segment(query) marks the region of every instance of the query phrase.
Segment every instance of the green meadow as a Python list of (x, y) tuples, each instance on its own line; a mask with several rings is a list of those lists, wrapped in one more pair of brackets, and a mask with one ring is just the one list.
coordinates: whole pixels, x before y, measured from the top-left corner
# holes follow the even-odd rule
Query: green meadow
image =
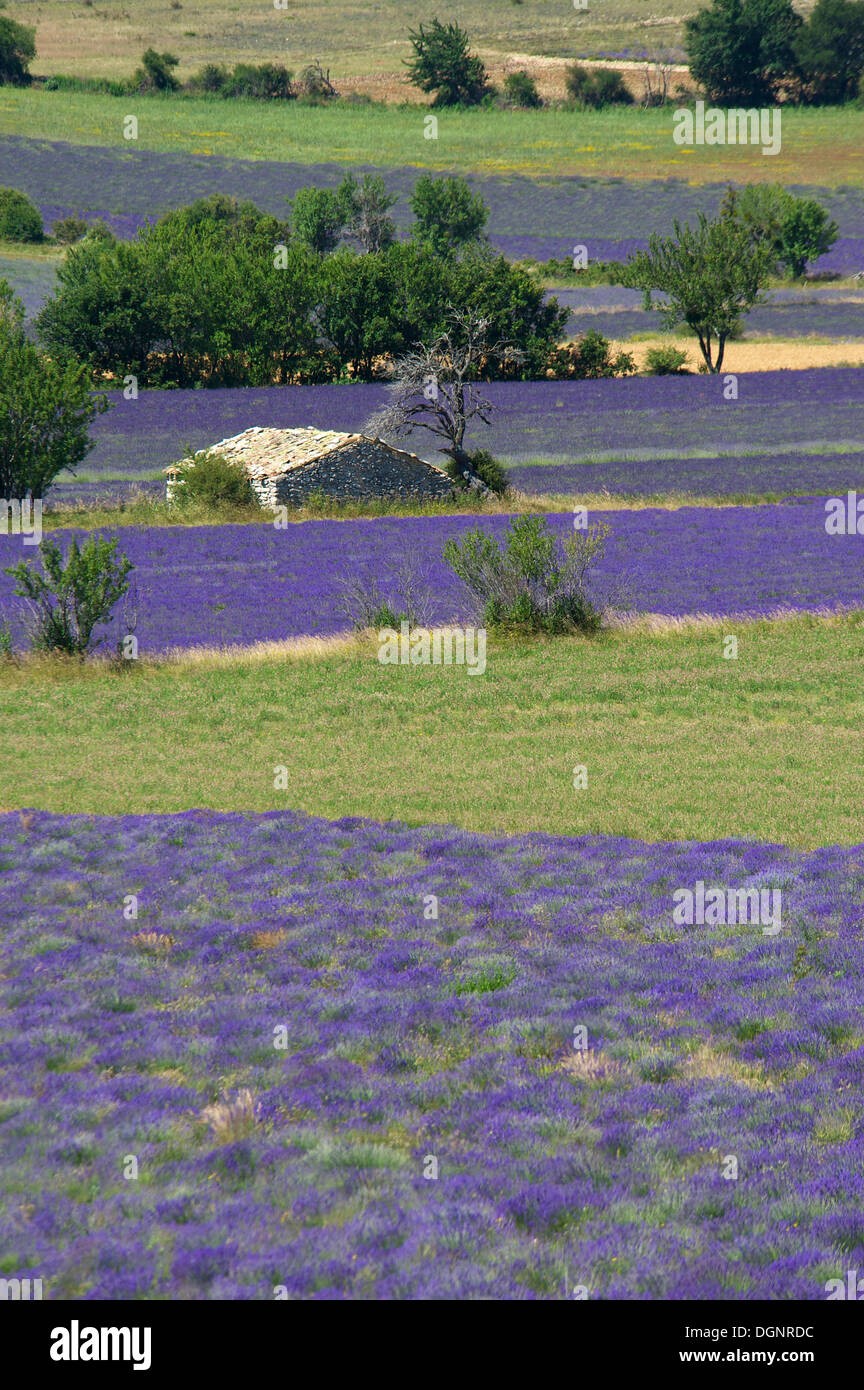
[[(173, 661), (83, 664), (33, 660), (0, 663), (0, 713), (8, 755), (0, 769), (0, 809), (38, 807), (60, 812), (145, 813), (201, 808), (254, 811), (293, 808), (328, 817), (354, 815), (419, 824), (452, 823), (477, 831), (603, 833), (655, 840), (745, 837), (803, 847), (864, 841), (864, 730), (861, 677), (864, 654), (864, 612), (842, 618), (799, 617), (775, 622), (689, 624), (612, 630), (598, 638), (490, 639), (485, 674), (470, 675), (465, 667), (380, 665), (373, 639), (300, 645), (293, 653), (201, 653)], [(724, 636), (732, 631), (739, 638), (738, 660), (723, 659)], [(574, 788), (574, 767), (587, 767), (588, 788)], [(276, 768), (287, 768), (286, 787), (274, 789)]]
[[(475, 109), (438, 112), (438, 139), (424, 138), (425, 106), (337, 103), (322, 107), (181, 96), (112, 97), (98, 94), (4, 87), (0, 89), (0, 133), (86, 145), (116, 146), (313, 164), (322, 160), (349, 165), (450, 169), (460, 173), (519, 174), (534, 177), (573, 175), (651, 179), (668, 176), (694, 183), (761, 180), (829, 186), (862, 184), (864, 177), (864, 110), (841, 108), (788, 109), (783, 112), (781, 153), (767, 158), (758, 146), (705, 146), (689, 148), (673, 144), (673, 109), (611, 108), (598, 112), (549, 109), (521, 111)], [(138, 141), (124, 139), (124, 118), (133, 113), (138, 119)]]

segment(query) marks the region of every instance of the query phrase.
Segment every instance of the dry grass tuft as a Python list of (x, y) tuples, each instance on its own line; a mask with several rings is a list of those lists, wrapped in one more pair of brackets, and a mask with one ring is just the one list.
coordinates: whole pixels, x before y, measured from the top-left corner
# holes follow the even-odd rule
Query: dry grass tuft
[(175, 940), (169, 935), (152, 931), (147, 932), (138, 932), (131, 938), (134, 944), (143, 950), (159, 954), (166, 954), (172, 949)]
[(619, 1061), (603, 1054), (600, 1050), (589, 1048), (575, 1051), (562, 1060), (561, 1067), (573, 1077), (587, 1081), (604, 1079), (610, 1076), (621, 1074), (625, 1069)]
[(290, 933), (284, 930), (258, 931), (252, 935), (251, 944), (254, 949), (265, 950), (277, 948), (289, 939)]
[(227, 1143), (248, 1137), (254, 1132), (257, 1122), (257, 1114), (251, 1091), (247, 1088), (240, 1091), (233, 1101), (226, 1099), (204, 1108), (200, 1116), (211, 1128), (214, 1138), (221, 1143)]

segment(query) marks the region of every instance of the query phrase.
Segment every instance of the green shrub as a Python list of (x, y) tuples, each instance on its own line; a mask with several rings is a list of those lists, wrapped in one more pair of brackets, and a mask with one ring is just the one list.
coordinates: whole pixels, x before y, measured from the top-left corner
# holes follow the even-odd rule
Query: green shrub
[(222, 92), (225, 96), (275, 100), (293, 100), (297, 94), (294, 87), (291, 73), (284, 66), (270, 63), (255, 65), (241, 63), (236, 65), (233, 72), (223, 85)]
[[(500, 496), (507, 492), (509, 485), (506, 473), (503, 467), (490, 452), (483, 450), (476, 450), (466, 455), (470, 472), (489, 490)], [(464, 469), (454, 458), (448, 458), (445, 466), (448, 474), (459, 488), (467, 489), (471, 484), (464, 476)]]
[(0, 239), (18, 242), (41, 242), (44, 238), (42, 219), (38, 209), (26, 195), (11, 188), (0, 188)]
[(169, 52), (160, 53), (149, 47), (142, 56), (142, 67), (135, 72), (132, 80), (133, 86), (142, 92), (149, 91), (176, 91), (180, 85), (172, 70), (178, 66), (180, 60)]
[(632, 374), (636, 369), (636, 363), (631, 354), (622, 351), (612, 356), (610, 343), (598, 330), (590, 329), (577, 341), (555, 349), (548, 359), (548, 365), (559, 379), (599, 379)]
[(573, 63), (567, 70), (565, 81), (569, 98), (576, 104), (584, 108), (597, 109), (613, 104), (633, 104), (633, 98), (619, 73), (611, 69), (602, 69), (590, 70), (577, 63)]
[(59, 219), (52, 224), (52, 235), (55, 241), (65, 245), (72, 244), (80, 240), (88, 233), (89, 229), (87, 222), (74, 216)]
[(257, 497), (243, 465), (228, 459), (223, 455), (211, 451), (189, 452), (179, 470), (178, 482), (172, 499), (180, 503), (196, 502), (217, 506), (250, 506), (257, 503)]
[(561, 544), (543, 517), (527, 515), (512, 519), (502, 545), (492, 536), (475, 527), (466, 532), (462, 540), (449, 539), (444, 546), (444, 558), (479, 603), (485, 626), (552, 633), (575, 632), (596, 633), (603, 624), (604, 610), (589, 594), (587, 581), (589, 568), (601, 558), (609, 528), (598, 523), (584, 532), (573, 532)]
[(87, 238), (93, 241), (101, 242), (107, 245), (116, 244), (118, 239), (110, 227), (105, 223), (103, 219), (96, 219), (93, 223), (88, 226), (86, 233)]
[(189, 86), (191, 90), (207, 93), (223, 93), (229, 81), (229, 72), (224, 66), (213, 63), (207, 63), (190, 79)]
[(686, 352), (668, 344), (649, 349), (646, 354), (645, 365), (648, 373), (654, 375), (682, 374), (686, 369), (687, 356)]
[(543, 105), (534, 80), (524, 69), (514, 73), (508, 74), (504, 83), (504, 93), (507, 104), (519, 108), (537, 108)]
[(129, 590), (128, 575), (134, 567), (125, 555), (115, 559), (117, 540), (90, 535), (81, 549), (74, 537), (64, 562), (58, 544), (46, 539), (39, 546), (43, 572), (39, 574), (29, 562), (23, 560), (4, 570), (16, 580), (15, 593), (30, 603), (33, 616), (32, 642), (36, 650), (53, 651), (80, 656), (99, 645), (101, 639), (93, 639), (94, 628), (107, 621), (114, 604)]

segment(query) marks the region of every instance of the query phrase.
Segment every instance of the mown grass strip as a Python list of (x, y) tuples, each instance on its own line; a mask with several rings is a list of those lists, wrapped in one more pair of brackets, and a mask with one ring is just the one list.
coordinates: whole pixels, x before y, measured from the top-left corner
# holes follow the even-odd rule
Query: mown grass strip
[[(357, 815), (419, 823), (453, 823), (475, 830), (626, 834), (650, 840), (749, 837), (803, 847), (864, 841), (864, 708), (860, 673), (864, 658), (864, 613), (840, 618), (799, 617), (776, 622), (672, 624), (651, 632), (649, 622), (593, 639), (489, 641), (486, 675), (470, 676), (464, 667), (381, 666), (374, 643), (347, 642), (310, 660), (285, 660), (286, 654), (208, 654), (123, 668), (40, 662), (0, 667), (0, 707), (7, 753), (0, 768), (0, 809), (33, 806), (64, 812), (164, 812), (198, 807), (259, 811), (291, 807), (330, 817)], [(723, 659), (723, 636), (733, 631), (739, 638), (738, 660)], [(588, 789), (574, 790), (573, 768), (588, 767)], [(288, 768), (287, 789), (274, 789), (275, 768)]]

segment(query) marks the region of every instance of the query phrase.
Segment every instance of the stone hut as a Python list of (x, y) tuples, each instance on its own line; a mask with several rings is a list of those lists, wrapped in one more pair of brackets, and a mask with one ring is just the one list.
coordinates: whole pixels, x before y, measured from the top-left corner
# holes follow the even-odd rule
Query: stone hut
[[(283, 504), (301, 504), (311, 492), (344, 499), (367, 499), (371, 497), (433, 499), (447, 496), (454, 485), (444, 470), (414, 454), (361, 434), (322, 430), (312, 427), (286, 429), (253, 427), (210, 446), (208, 451), (224, 455), (229, 460), (242, 462), (262, 506), (272, 509)], [(166, 498), (171, 499), (182, 463), (166, 467)]]

